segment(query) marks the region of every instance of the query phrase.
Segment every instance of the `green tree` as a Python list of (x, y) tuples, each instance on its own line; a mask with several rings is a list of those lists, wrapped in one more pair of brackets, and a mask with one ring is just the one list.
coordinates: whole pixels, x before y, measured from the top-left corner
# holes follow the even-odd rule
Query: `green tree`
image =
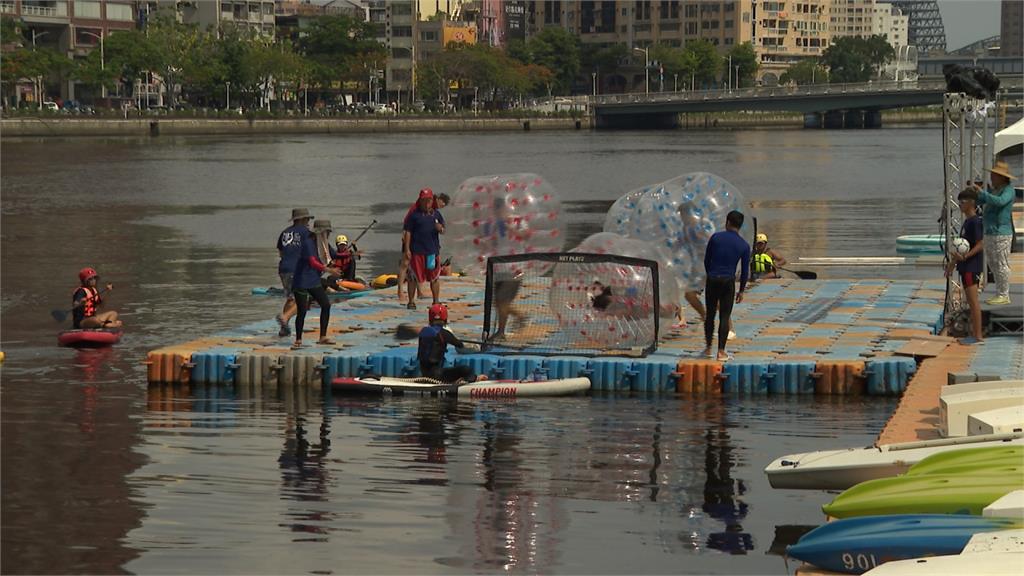
[(828, 70), (822, 66), (817, 59), (805, 59), (791, 66), (780, 76), (779, 83), (784, 85), (792, 82), (798, 85), (806, 85), (816, 83), (828, 83), (829, 79)]
[(321, 88), (327, 88), (334, 82), (349, 80), (365, 81), (373, 69), (382, 69), (388, 56), (384, 47), (377, 42), (375, 28), (372, 24), (358, 21), (343, 15), (321, 17), (316, 19), (299, 43), (298, 50), (308, 61), (310, 79)]
[(130, 30), (112, 34), (105, 38), (104, 43), (106, 66), (120, 77), (122, 81), (128, 85), (133, 96), (136, 80), (144, 80), (149, 72), (161, 70), (163, 63), (163, 58), (158, 49), (143, 32), (136, 30)]
[(533, 64), (542, 66), (554, 73), (550, 88), (553, 94), (567, 94), (572, 88), (581, 67), (579, 39), (564, 29), (556, 27), (548, 27), (532, 37), (522, 46), (516, 43), (510, 48), (509, 53), (515, 59), (525, 64)]
[(695, 41), (688, 42), (684, 48), (684, 56), (687, 60), (687, 64), (693, 80), (697, 86), (707, 85), (715, 81), (722, 67), (722, 59), (714, 45), (706, 39), (699, 39)]
[(21, 47), (9, 53), (5, 53), (0, 61), (0, 78), (3, 78), (3, 96), (14, 96), (14, 89), (19, 79), (34, 79), (66, 74), (71, 70), (73, 62), (64, 55), (50, 48)]
[(734, 46), (729, 52), (733, 69), (728, 72), (736, 74), (735, 78), (737, 83), (736, 87), (749, 86), (753, 85), (755, 77), (759, 67), (757, 56), (753, 45), (749, 42), (745, 42)]
[(12, 17), (2, 17), (0, 20), (0, 44), (8, 44), (12, 43), (23, 44), (24, 40), (22, 25), (20, 21)]
[(880, 67), (895, 56), (895, 52), (882, 36), (875, 35), (868, 39), (853, 37), (843, 37), (835, 39), (822, 55), (822, 64), (829, 69), (830, 82), (841, 83), (850, 83), (865, 82), (876, 76)]

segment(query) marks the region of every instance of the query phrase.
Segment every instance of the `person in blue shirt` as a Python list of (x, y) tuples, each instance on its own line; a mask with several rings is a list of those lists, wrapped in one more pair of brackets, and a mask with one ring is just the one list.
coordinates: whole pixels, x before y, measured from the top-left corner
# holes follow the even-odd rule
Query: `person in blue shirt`
[(409, 262), (408, 281), (408, 309), (416, 309), (415, 297), (419, 283), (429, 282), (433, 300), (432, 305), (440, 304), (438, 278), (441, 268), (439, 235), (444, 233), (445, 221), (440, 211), (435, 208), (434, 196), (430, 189), (422, 189), (419, 195), (418, 208), (406, 217), (403, 228), (403, 245), (406, 257)]
[(295, 332), (295, 340), (291, 348), (297, 349), (302, 347), (303, 329), (306, 314), (312, 300), (316, 301), (320, 308), (320, 330), (318, 344), (325, 345), (334, 345), (333, 341), (326, 336), (330, 318), (330, 301), (322, 282), (322, 274), (334, 275), (339, 272), (335, 269), (327, 266), (322, 259), (320, 247), (324, 238), (330, 234), (331, 230), (330, 222), (326, 220), (316, 220), (312, 231), (307, 229), (301, 240), (301, 252), (294, 272), (293, 287), (297, 309)]
[[(727, 360), (726, 345), (731, 323), (731, 315), (734, 298), (736, 303), (741, 303), (749, 276), (749, 267), (751, 259), (750, 245), (738, 234), (744, 222), (744, 214), (734, 210), (728, 213), (726, 220), (726, 230), (717, 232), (709, 239), (705, 254), (704, 263), (706, 274), (705, 302), (706, 306), (705, 327), (706, 348), (703, 355), (710, 356), (712, 352), (715, 313), (719, 313), (718, 347), (717, 360)], [(736, 266), (741, 265), (740, 292), (736, 292), (735, 283)]]
[(428, 325), (419, 332), (418, 341), (418, 359), (422, 376), (450, 384), (473, 380), (473, 372), (471, 367), (467, 365), (459, 365), (445, 368), (444, 363), (447, 346), (451, 345), (457, 349), (462, 349), (467, 346), (450, 331), (445, 328), (448, 318), (448, 312), (447, 307), (441, 304), (433, 304), (428, 311)]
[(297, 208), (292, 210), (292, 224), (280, 233), (277, 242), (277, 249), (280, 257), (278, 270), (286, 300), (281, 313), (275, 317), (279, 325), (279, 337), (285, 337), (290, 334), (289, 321), (297, 312), (293, 290), (293, 280), (296, 266), (300, 257), (302, 238), (309, 233), (309, 224), (313, 217), (306, 208)]
[(946, 276), (950, 275), (954, 268), (959, 272), (961, 282), (970, 310), (972, 337), (961, 339), (960, 344), (970, 345), (983, 341), (982, 316), (979, 301), (979, 280), (983, 270), (983, 241), (984, 235), (982, 219), (976, 213), (977, 200), (979, 193), (975, 188), (969, 188), (962, 191), (958, 196), (960, 207), (965, 219), (961, 229), (960, 237), (966, 240), (971, 248), (963, 255), (951, 252), (951, 259), (946, 269)]
[(978, 202), (983, 208), (984, 236), (984, 252), (989, 267), (995, 277), (997, 294), (985, 302), (991, 305), (1006, 305), (1012, 303), (1009, 297), (1010, 271), (1009, 259), (1013, 241), (1012, 209), (1015, 192), (1010, 182), (1015, 177), (1010, 173), (1008, 164), (1000, 159), (990, 170), (991, 188), (978, 194)]

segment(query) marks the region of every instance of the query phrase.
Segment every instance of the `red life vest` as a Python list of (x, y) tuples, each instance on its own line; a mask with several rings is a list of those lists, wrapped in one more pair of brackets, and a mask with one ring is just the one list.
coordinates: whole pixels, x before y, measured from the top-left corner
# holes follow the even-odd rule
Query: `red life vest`
[(83, 313), (85, 318), (95, 316), (97, 309), (97, 304), (101, 302), (98, 290), (95, 288), (85, 286), (81, 286), (75, 290), (81, 289), (85, 291), (86, 296), (82, 305)]
[(344, 272), (351, 262), (353, 257), (352, 253), (347, 247), (346, 249), (337, 253), (337, 257), (333, 260), (332, 265)]

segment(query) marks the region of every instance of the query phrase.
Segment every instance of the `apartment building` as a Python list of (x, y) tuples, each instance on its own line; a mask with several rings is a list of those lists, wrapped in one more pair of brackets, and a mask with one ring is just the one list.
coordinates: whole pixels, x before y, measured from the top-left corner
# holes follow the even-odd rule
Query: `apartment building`
[[(179, 21), (189, 24), (196, 24), (200, 29), (219, 30), (226, 26), (245, 28), (272, 37), (275, 32), (275, 0), (156, 0), (155, 9), (175, 13)], [(140, 3), (148, 7), (154, 6), (154, 1)], [(146, 12), (141, 15), (146, 18)]]
[(382, 64), (387, 101), (409, 102), (414, 82), (414, 60), (419, 16), (417, 6), (417, 0), (365, 0), (369, 22), (375, 25), (377, 30), (377, 40), (384, 45), (388, 53), (387, 62)]
[(1000, 56), (1013, 56), (1020, 57), (1024, 51), (1024, 37), (1022, 37), (1022, 26), (1024, 26), (1024, 2), (1020, 0), (1002, 0), (1001, 7), (1000, 50)]
[(763, 1), (756, 4), (756, 17), (755, 44), (760, 64), (758, 78), (763, 84), (774, 85), (786, 69), (804, 59), (820, 57), (830, 44), (833, 36), (830, 27), (831, 19), (837, 15), (833, 11), (833, 0), (800, 0), (796, 1)]
[(889, 3), (877, 2), (874, 7), (871, 33), (884, 36), (892, 47), (898, 51), (907, 46), (908, 42), (909, 18), (897, 7)]
[[(27, 41), (37, 46), (50, 48), (72, 57), (83, 57), (101, 45), (102, 39), (116, 32), (135, 28), (137, 14), (134, 1), (126, 0), (4, 0), (0, 2), (0, 16), (14, 18), (23, 22)], [(16, 102), (33, 101), (38, 97), (42, 100), (50, 99), (75, 100), (82, 94), (75, 94), (79, 86), (74, 80), (59, 81), (55, 78), (42, 78), (37, 86), (29, 81), (19, 85), (16, 91)]]

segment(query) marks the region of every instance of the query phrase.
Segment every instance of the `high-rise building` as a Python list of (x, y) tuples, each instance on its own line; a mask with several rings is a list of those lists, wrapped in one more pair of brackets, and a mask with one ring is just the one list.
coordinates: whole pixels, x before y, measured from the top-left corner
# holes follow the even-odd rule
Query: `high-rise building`
[(872, 26), (872, 34), (884, 36), (892, 47), (897, 51), (908, 44), (908, 32), (909, 18), (901, 12), (899, 8), (889, 3), (879, 2), (874, 6)]
[(414, 48), (419, 17), (416, 0), (369, 0), (368, 5), (370, 22), (378, 25), (378, 39), (386, 48), (388, 55), (386, 63), (382, 63), (385, 76), (384, 86), (387, 92), (387, 100), (392, 101), (409, 102), (414, 81)]
[(802, 60), (820, 57), (830, 44), (833, 36), (830, 26), (831, 18), (836, 15), (832, 10), (834, 0), (802, 0), (797, 2), (787, 1), (761, 1), (756, 4), (755, 17), (757, 27), (755, 31), (755, 44), (760, 61), (759, 80), (766, 85), (774, 85), (785, 70)]
[[(179, 21), (188, 24), (196, 24), (200, 29), (219, 30), (229, 26), (251, 30), (267, 36), (273, 36), (275, 32), (275, 0), (156, 0), (155, 5), (158, 10), (175, 13)], [(146, 6), (152, 6), (155, 2), (148, 1), (140, 3)]]
[(1020, 57), (1024, 51), (1024, 37), (1022, 37), (1022, 25), (1024, 25), (1024, 2), (1020, 0), (1003, 0), (1001, 6), (1000, 47), (1000, 56), (1013, 56)]
[(830, 11), (830, 31), (834, 37), (856, 37), (864, 38), (872, 36), (872, 27), (874, 16), (875, 0), (832, 0), (832, 5)]
[(900, 9), (902, 13), (908, 17), (908, 44), (916, 46), (919, 51), (941, 53), (946, 51), (946, 39), (943, 21), (936, 0), (888, 0), (886, 1)]

